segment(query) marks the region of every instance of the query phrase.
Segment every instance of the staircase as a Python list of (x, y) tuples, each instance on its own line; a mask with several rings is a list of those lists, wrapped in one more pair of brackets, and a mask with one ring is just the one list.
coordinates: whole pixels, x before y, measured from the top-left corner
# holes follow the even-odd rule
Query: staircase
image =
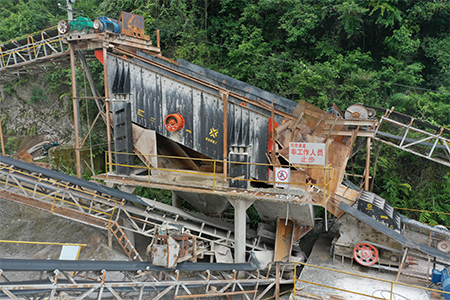
[(117, 240), (131, 260), (136, 261), (136, 260), (143, 261), (142, 257), (140, 255), (132, 244), (123, 230), (116, 221), (112, 221), (109, 227), (109, 231), (115, 236)]

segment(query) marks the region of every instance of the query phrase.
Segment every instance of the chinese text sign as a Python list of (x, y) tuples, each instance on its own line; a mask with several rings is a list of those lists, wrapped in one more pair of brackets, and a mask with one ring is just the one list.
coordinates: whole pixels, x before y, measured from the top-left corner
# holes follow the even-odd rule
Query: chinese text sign
[(291, 164), (306, 164), (321, 165), (325, 165), (325, 143), (305, 143), (291, 142), (289, 148), (289, 160)]

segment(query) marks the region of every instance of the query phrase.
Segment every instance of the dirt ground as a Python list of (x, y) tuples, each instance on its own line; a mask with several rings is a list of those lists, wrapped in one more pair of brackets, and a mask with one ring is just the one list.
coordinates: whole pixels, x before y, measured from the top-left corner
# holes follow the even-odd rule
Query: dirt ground
[[(13, 241), (45, 242), (58, 243), (69, 243), (88, 244), (81, 248), (79, 260), (128, 260), (128, 257), (120, 253), (118, 248), (112, 249), (108, 249), (107, 235), (106, 231), (89, 226), (39, 210), (0, 199), (0, 240)], [(39, 245), (12, 243), (0, 242), (0, 258), (58, 259), (62, 246), (52, 245)]]

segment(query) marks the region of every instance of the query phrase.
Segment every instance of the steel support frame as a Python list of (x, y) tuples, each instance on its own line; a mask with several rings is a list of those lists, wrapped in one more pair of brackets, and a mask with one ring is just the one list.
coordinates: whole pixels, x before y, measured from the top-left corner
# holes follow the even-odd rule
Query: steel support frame
[[(442, 128), (439, 133), (435, 134), (428, 132), (424, 130), (413, 127), (413, 123), (414, 119), (412, 118), (410, 124), (404, 124), (400, 122), (390, 119), (389, 116), (382, 116), (378, 126), (375, 132), (375, 139), (392, 146), (397, 148), (428, 159), (450, 167), (450, 149), (448, 145), (450, 143), (450, 139), (448, 139), (442, 136)], [(384, 140), (382, 136), (378, 133), (380, 128), (383, 121), (393, 124), (400, 127), (405, 128), (405, 131), (399, 143), (399, 144)], [(421, 139), (407, 142), (407, 135), (411, 132), (415, 132), (424, 135), (425, 137)], [(438, 144), (443, 146), (442, 150), (443, 150), (448, 160), (444, 160), (435, 156), (435, 151)], [(420, 153), (411, 147), (415, 145), (419, 145), (427, 148), (426, 154)], [(433, 141), (431, 146), (427, 145), (424, 146), (423, 143), (430, 140), (434, 140)]]
[(76, 169), (77, 177), (81, 179), (81, 159), (80, 142), (79, 142), (81, 135), (80, 112), (80, 108), (79, 101), (77, 95), (76, 67), (75, 64), (76, 59), (74, 46), (70, 44), (70, 57), (71, 67), (72, 87), (73, 109), (74, 118), (75, 140), (75, 147), (76, 165)]
[[(0, 194), (3, 198), (39, 209), (89, 225), (106, 230), (111, 230), (111, 226), (120, 219), (126, 220), (120, 228), (148, 237), (153, 238), (163, 223), (175, 223), (183, 225), (183, 231), (187, 231), (203, 244), (205, 248), (198, 253), (204, 253), (212, 243), (229, 247), (235, 247), (235, 238), (232, 232), (209, 225), (193, 217), (187, 220), (176, 214), (160, 210), (150, 205), (144, 209), (126, 203), (121, 199), (106, 195), (98, 195), (95, 191), (80, 187), (74, 186), (68, 182), (58, 181), (51, 178), (47, 178), (41, 174), (37, 175), (11, 167), (3, 166), (0, 170)], [(260, 245), (256, 238), (253, 242), (243, 240), (244, 251), (267, 250), (264, 245)]]
[(57, 55), (67, 51), (67, 45), (62, 42), (62, 36), (55, 36), (35, 43), (32, 41), (27, 44), (22, 46), (20, 45), (16, 48), (11, 49), (0, 53), (0, 71), (5, 68), (10, 68), (14, 67), (19, 64), (28, 63), (44, 58)]
[[(41, 272), (40, 278), (42, 283), (23, 281), (13, 282), (9, 281), (0, 283), (0, 290), (9, 300), (46, 298), (50, 300), (59, 299), (66, 295), (72, 299), (84, 299), (88, 297), (99, 299), (105, 298), (122, 299), (143, 299), (145, 293), (155, 293), (152, 299), (159, 299), (170, 292), (174, 293), (174, 299), (183, 299), (241, 295), (247, 299), (261, 299), (276, 283), (277, 278), (276, 274), (263, 276), (258, 272), (245, 272), (244, 277), (240, 279), (237, 276), (238, 271), (227, 272), (221, 271), (192, 272), (182, 275), (178, 270), (161, 272), (141, 270), (134, 272), (108, 271), (103, 270), (96, 272), (62, 272), (55, 270), (51, 272)], [(294, 280), (283, 280), (280, 284), (292, 284)], [(263, 291), (257, 288), (267, 286)], [(123, 276), (123, 280), (113, 279), (118, 278)]]

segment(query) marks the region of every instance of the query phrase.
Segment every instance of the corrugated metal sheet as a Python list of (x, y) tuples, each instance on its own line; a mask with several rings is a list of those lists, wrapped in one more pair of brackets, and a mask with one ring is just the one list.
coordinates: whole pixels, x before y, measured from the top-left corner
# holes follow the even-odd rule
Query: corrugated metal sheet
[[(111, 97), (123, 98), (123, 94), (127, 94), (127, 99), (131, 102), (132, 116), (132, 122), (145, 128), (153, 130), (162, 135), (185, 146), (217, 160), (223, 160), (223, 129), (224, 103), (217, 90), (213, 90), (209, 87), (203, 87), (198, 83), (153, 66), (147, 66), (142, 62), (136, 64), (123, 58), (108, 54), (108, 68), (110, 78), (114, 78), (114, 84), (110, 89)], [(228, 146), (250, 147), (250, 161), (254, 163), (267, 163), (266, 155), (268, 140), (268, 124), (269, 116), (249, 109), (241, 105), (239, 100), (230, 96), (228, 104)], [(167, 115), (179, 113), (184, 119), (185, 123), (183, 128), (179, 131), (172, 132), (167, 130), (164, 125), (164, 120)], [(252, 177), (262, 180), (267, 180), (267, 166), (252, 166), (250, 171)]]
[[(116, 163), (123, 165), (133, 165), (133, 156), (125, 154), (119, 154), (120, 152), (125, 153), (133, 153), (133, 145), (132, 124), (130, 119), (131, 115), (131, 106), (129, 102), (117, 100), (112, 102), (112, 110), (114, 130), (114, 140), (115, 152), (117, 152), (115, 155)], [(131, 167), (117, 166), (116, 169), (117, 174), (129, 175), (131, 172)]]

